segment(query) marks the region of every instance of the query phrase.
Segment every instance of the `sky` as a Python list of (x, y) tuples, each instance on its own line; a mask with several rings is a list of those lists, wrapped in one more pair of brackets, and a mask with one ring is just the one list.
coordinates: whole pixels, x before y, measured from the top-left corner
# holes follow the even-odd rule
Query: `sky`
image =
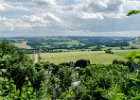
[(72, 36), (70, 35), (77, 36), (140, 36), (140, 15), (134, 15), (129, 17), (125, 15), (130, 11), (136, 9), (140, 9), (140, 0), (0, 0), (0, 37), (5, 36), (58, 36)]

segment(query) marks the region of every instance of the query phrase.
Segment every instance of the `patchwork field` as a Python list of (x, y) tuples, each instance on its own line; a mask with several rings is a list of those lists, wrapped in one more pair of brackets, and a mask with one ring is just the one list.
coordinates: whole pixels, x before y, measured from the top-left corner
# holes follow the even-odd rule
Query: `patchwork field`
[(54, 53), (42, 53), (40, 54), (41, 60), (41, 61), (46, 62), (47, 62), (47, 61), (52, 63), (59, 64), (64, 62), (68, 62), (72, 61), (75, 62), (77, 60), (81, 59), (85, 59), (90, 60), (91, 64), (111, 64), (114, 59), (121, 60), (128, 60), (124, 57), (128, 54), (126, 53), (132, 52), (132, 50), (114, 50), (114, 52), (113, 50), (114, 54), (107, 54), (103, 51), (88, 51), (84, 52), (86, 51), (81, 52), (83, 51), (74, 52), (70, 52)]

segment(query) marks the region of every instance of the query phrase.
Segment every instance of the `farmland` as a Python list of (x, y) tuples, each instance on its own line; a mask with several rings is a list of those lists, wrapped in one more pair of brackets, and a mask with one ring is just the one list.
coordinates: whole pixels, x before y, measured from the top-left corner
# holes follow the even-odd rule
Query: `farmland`
[(42, 63), (43, 62), (50, 62), (55, 64), (59, 64), (61, 63), (73, 61), (74, 62), (80, 59), (83, 59), (90, 60), (91, 64), (111, 64), (113, 60), (118, 59), (116, 60), (121, 60), (125, 61), (128, 60), (124, 57), (128, 54), (126, 53), (132, 52), (132, 50), (114, 50), (114, 52), (113, 50), (114, 54), (107, 54), (103, 51), (81, 51), (69, 52), (53, 53), (41, 53), (40, 55)]
[[(27, 41), (27, 45), (28, 45), (35, 49), (40, 49), (44, 52), (50, 52), (48, 51), (54, 52), (52, 51), (57, 51), (57, 49), (64, 51), (62, 50), (64, 49), (69, 51), (74, 50), (79, 50), (77, 49), (84, 50), (82, 49), (86, 50), (99, 51), (105, 49), (124, 49), (128, 47), (128, 48), (132, 47), (129, 45), (129, 42), (134, 38), (124, 37), (31, 37), (29, 38), (21, 38), (26, 41)], [(123, 47), (125, 48), (122, 48)]]
[[(38, 51), (40, 55), (39, 57), (41, 62), (50, 62), (56, 64), (58, 64), (66, 62), (74, 62), (80, 59), (83, 59), (90, 60), (91, 64), (111, 64), (113, 60), (121, 60), (125, 61), (126, 59), (125, 57), (127, 53), (136, 50), (140, 50), (139, 40), (138, 38), (126, 37), (29, 37), (31, 38), (21, 37), (23, 38), (19, 38), (15, 39), (15, 46), (19, 48), (27, 49), (28, 52), (30, 50), (31, 55), (33, 53), (38, 53)], [(109, 54), (105, 52), (107, 50), (108, 50), (114, 53), (113, 54)]]

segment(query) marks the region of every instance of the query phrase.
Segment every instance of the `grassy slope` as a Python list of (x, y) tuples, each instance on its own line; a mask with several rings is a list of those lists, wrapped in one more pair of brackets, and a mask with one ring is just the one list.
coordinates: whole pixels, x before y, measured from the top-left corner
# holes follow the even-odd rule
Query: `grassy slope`
[(114, 50), (114, 54), (107, 54), (103, 51), (93, 51), (89, 52), (91, 51), (84, 52), (80, 51), (81, 52), (70, 52), (54, 53), (42, 53), (41, 55), (41, 59), (42, 57), (41, 61), (48, 61), (53, 63), (58, 64), (65, 62), (75, 61), (79, 59), (85, 59), (90, 60), (92, 64), (111, 64), (114, 59), (122, 60), (126, 60), (125, 57), (125, 56), (127, 53), (133, 51), (131, 50)]
[(21, 42), (19, 42), (15, 43), (15, 46), (21, 48), (27, 49), (31, 49), (31, 46), (27, 45), (27, 42), (25, 41)]

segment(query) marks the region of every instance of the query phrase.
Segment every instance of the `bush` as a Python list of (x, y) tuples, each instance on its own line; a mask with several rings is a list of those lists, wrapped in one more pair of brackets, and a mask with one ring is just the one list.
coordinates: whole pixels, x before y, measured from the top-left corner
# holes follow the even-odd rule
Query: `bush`
[(112, 64), (119, 64), (126, 65), (125, 61), (117, 60), (113, 60)]
[(73, 65), (76, 67), (84, 68), (85, 67), (89, 65), (90, 63), (90, 61), (88, 60), (84, 60), (83, 59), (76, 61), (77, 62)]

